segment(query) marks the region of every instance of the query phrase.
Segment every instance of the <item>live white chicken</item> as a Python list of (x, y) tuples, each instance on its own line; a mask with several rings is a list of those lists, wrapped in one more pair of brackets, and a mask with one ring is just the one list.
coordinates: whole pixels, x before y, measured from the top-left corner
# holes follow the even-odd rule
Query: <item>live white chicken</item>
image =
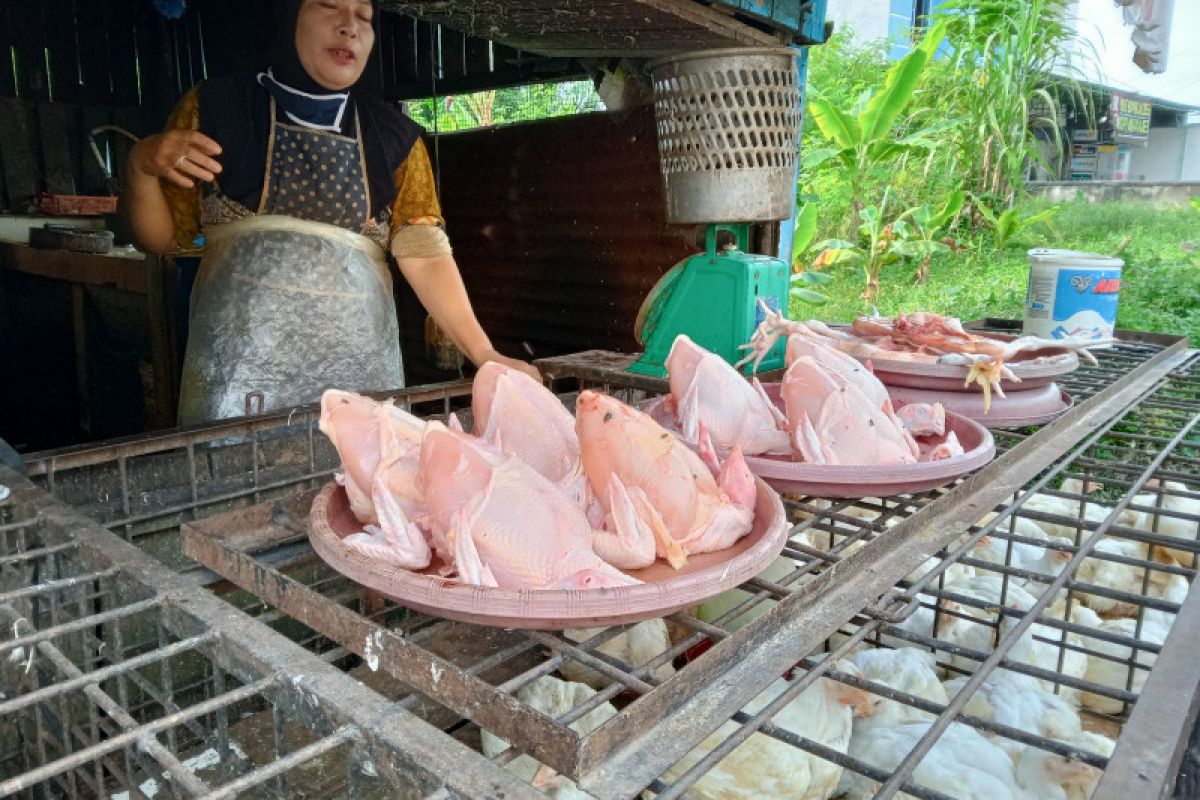
[[(591, 688), (579, 683), (565, 681), (549, 676), (542, 676), (519, 689), (515, 696), (523, 703), (552, 718), (559, 718), (589, 701), (597, 693)], [(591, 797), (578, 788), (573, 781), (546, 768), (529, 755), (520, 755), (506, 765), (506, 769), (538, 787), (557, 800), (584, 800)], [(617, 714), (611, 703), (604, 702), (567, 726), (581, 736), (585, 736)], [(495, 757), (509, 747), (508, 742), (486, 730), (482, 730), (482, 750), (487, 757)]]
[[(754, 733), (694, 784), (685, 796), (699, 800), (824, 800), (835, 795), (843, 769), (832, 762), (760, 733)], [(850, 743), (853, 716), (866, 707), (867, 697), (863, 691), (827, 678), (821, 678), (779, 711), (771, 720), (773, 724), (814, 742), (844, 753)], [(671, 768), (663, 777), (664, 782), (675, 780), (739, 728), (729, 721)], [(748, 714), (756, 714), (787, 689), (788, 681), (779, 679), (743, 709)], [(837, 670), (855, 675), (854, 666), (843, 660)]]

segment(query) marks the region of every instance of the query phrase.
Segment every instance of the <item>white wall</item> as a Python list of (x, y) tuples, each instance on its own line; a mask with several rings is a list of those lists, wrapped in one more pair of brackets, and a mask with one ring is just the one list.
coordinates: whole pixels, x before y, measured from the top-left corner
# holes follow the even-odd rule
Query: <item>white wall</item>
[(1186, 126), (1183, 130), (1186, 137), (1186, 147), (1182, 180), (1187, 181), (1200, 181), (1200, 122)]
[(864, 41), (871, 41), (888, 38), (888, 0), (828, 0), (827, 11), (827, 18), (833, 20), (838, 29), (848, 27), (852, 28), (857, 39)]
[[(1161, 181), (1200, 180), (1200, 125), (1190, 125), (1182, 128), (1166, 127), (1152, 128), (1147, 148), (1131, 147), (1129, 180)], [(1186, 151), (1183, 155), (1183, 170), (1181, 176), (1181, 150), (1186, 138)]]

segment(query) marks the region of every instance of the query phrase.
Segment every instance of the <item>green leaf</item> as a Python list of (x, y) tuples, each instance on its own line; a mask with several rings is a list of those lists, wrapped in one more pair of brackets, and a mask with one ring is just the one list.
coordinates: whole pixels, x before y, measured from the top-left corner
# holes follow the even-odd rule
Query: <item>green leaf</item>
[(810, 289), (802, 288), (794, 288), (788, 293), (793, 297), (807, 304), (814, 305), (822, 305), (828, 302), (829, 298), (825, 295)]
[(814, 99), (809, 102), (810, 114), (824, 136), (832, 141), (843, 149), (856, 147), (861, 143), (862, 134), (858, 121), (829, 102), (821, 99)]
[(1190, 205), (1196, 212), (1200, 213), (1200, 197), (1193, 196), (1189, 198)]
[(928, 226), (924, 225), (921, 226), (936, 229), (942, 227), (961, 212), (965, 199), (965, 194), (960, 188), (950, 192), (945, 203), (939, 211), (930, 218)]
[(796, 263), (811, 244), (816, 235), (817, 229), (817, 205), (810, 203), (801, 208), (796, 218), (793, 232), (792, 253), (792, 264)]
[(857, 249), (857, 245), (850, 241), (838, 239), (830, 239), (817, 243), (814, 247), (815, 249), (852, 250)]
[(813, 270), (805, 270), (804, 272), (800, 272), (792, 276), (792, 283), (796, 283), (796, 279), (799, 278), (805, 283), (812, 285), (819, 285), (833, 281), (833, 276), (826, 272), (817, 272)]
[(801, 158), (802, 167), (806, 170), (814, 170), (819, 168), (827, 162), (841, 155), (845, 150), (841, 148), (815, 148), (809, 149), (805, 148), (803, 152)]
[(859, 116), (863, 141), (872, 142), (885, 138), (892, 128), (900, 114), (910, 101), (924, 69), (929, 60), (929, 53), (919, 49), (906, 56), (891, 67), (888, 72), (883, 89), (872, 97), (865, 110)]

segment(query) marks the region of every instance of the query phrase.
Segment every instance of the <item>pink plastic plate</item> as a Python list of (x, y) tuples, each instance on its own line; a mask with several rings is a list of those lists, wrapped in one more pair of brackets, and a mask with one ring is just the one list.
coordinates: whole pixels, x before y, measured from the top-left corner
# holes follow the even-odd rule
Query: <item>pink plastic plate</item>
[[(947, 428), (955, 433), (965, 451), (963, 455), (948, 459), (895, 466), (814, 465), (796, 461), (780, 456), (748, 456), (746, 460), (752, 472), (779, 492), (829, 498), (887, 497), (924, 491), (944, 485), (988, 463), (995, 455), (994, 439), (987, 428), (964, 416), (947, 412)], [(670, 431), (675, 429), (663, 405), (664, 397), (648, 403), (643, 410)], [(944, 441), (944, 437), (918, 439), (923, 455)], [(763, 384), (767, 394), (779, 405), (779, 384)]]
[[(963, 386), (969, 368), (962, 366), (900, 361), (879, 358), (871, 360), (874, 373), (885, 385), (952, 392), (982, 393), (978, 385)], [(1049, 348), (1042, 350), (1023, 352), (1006, 364), (1021, 382), (1002, 380), (1001, 385), (1005, 392), (1028, 390), (1041, 387), (1078, 368), (1080, 359), (1074, 352), (1059, 348)], [(1011, 341), (1017, 337), (1003, 334), (987, 334), (991, 338), (1003, 341)]]
[(993, 394), (990, 410), (984, 414), (982, 395), (971, 393), (923, 390), (906, 387), (889, 387), (889, 393), (897, 406), (912, 403), (942, 403), (946, 410), (973, 419), (989, 428), (1014, 428), (1045, 424), (1056, 418), (1073, 405), (1073, 399), (1054, 382), (1041, 388), (1019, 391), (1006, 391), (1007, 398), (1001, 398)]
[(779, 496), (760, 479), (752, 531), (725, 551), (692, 556), (681, 570), (675, 570), (661, 560), (647, 568), (627, 572), (644, 583), (635, 586), (584, 590), (514, 590), (483, 587), (453, 582), (437, 575), (438, 561), (425, 571), (416, 572), (373, 561), (342, 542), (344, 537), (363, 528), (350, 511), (346, 490), (332, 482), (319, 491), (310, 511), (309, 534), (312, 547), (323, 560), (343, 575), (408, 607), (437, 616), (470, 623), (501, 627), (557, 630), (634, 622), (663, 616), (698, 604), (759, 574), (776, 559), (785, 544), (789, 527)]

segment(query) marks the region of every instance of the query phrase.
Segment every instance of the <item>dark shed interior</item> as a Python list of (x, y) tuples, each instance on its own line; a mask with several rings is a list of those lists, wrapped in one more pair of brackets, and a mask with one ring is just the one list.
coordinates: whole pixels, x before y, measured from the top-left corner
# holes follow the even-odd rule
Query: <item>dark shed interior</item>
[[(500, 350), (528, 359), (594, 348), (636, 351), (632, 328), (639, 304), (660, 275), (696, 248), (697, 230), (665, 225), (652, 108), (642, 102), (620, 110), (435, 136), (429, 140), (452, 244), (481, 321)], [(115, 193), (132, 142), (115, 131), (88, 132), (112, 124), (141, 137), (158, 130), (180, 95), (204, 78), (263, 67), (270, 2), (210, 0), (59, 0), (29, 3), (6, 0), (0, 16), (0, 173), (0, 220), (20, 220), (46, 195), (103, 196)], [(6, 235), (0, 250), (0, 436), (25, 452), (171, 427), (186, 329), (187, 299), (196, 259), (118, 258), (29, 248)], [(648, 57), (713, 46), (792, 42), (806, 3), (745, 4), (746, 11), (720, 10), (689, 0), (605, 4), (526, 2), (518, 5), (383, 2), (380, 44), (368, 70), (392, 102), (569, 78), (599, 80), (619, 63), (641, 66)], [(436, 367), (428, 352), (423, 311), (402, 280), (396, 280), (408, 384), (458, 377)], [(120, 219), (111, 214), (91, 224), (108, 224), (123, 243)]]

